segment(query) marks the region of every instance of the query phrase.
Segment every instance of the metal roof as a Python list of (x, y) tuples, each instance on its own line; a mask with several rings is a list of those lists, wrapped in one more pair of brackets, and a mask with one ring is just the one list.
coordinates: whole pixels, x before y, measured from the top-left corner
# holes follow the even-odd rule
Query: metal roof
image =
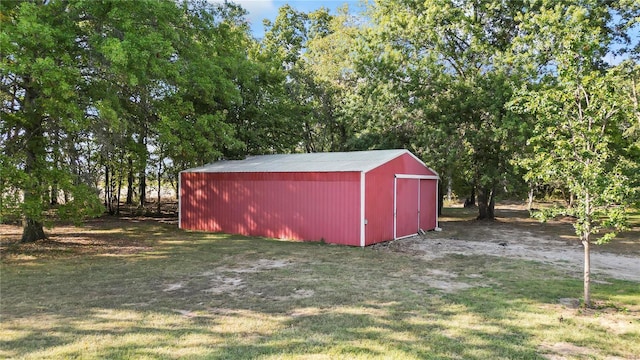
[(250, 156), (243, 160), (229, 160), (219, 161), (200, 167), (185, 170), (185, 172), (208, 172), (221, 173), (244, 172), (345, 172), (358, 171), (367, 172), (383, 164), (404, 154), (409, 154), (424, 165), (425, 164), (407, 150), (403, 149), (395, 149), (393, 150), (379, 150), (344, 152), (285, 154)]

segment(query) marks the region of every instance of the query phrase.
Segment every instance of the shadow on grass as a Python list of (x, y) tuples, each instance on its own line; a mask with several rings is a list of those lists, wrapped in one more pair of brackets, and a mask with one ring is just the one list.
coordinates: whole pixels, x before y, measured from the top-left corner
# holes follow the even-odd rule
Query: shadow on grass
[[(10, 326), (9, 330), (27, 333), (10, 341), (0, 341), (8, 356), (111, 358), (138, 356), (165, 358), (187, 355), (214, 359), (276, 357), (322, 355), (343, 358), (433, 358), (450, 359), (462, 357), (469, 359), (504, 358), (535, 358), (535, 348), (530, 347), (531, 335), (514, 326), (499, 326), (492, 324), (474, 324), (468, 327), (452, 328), (449, 322), (458, 323), (457, 316), (469, 317), (470, 310), (460, 306), (455, 310), (440, 312), (431, 310), (427, 316), (419, 307), (407, 312), (405, 303), (373, 306), (374, 313), (368, 315), (369, 307), (362, 304), (336, 306), (332, 309), (317, 309), (319, 313), (305, 316), (277, 316), (277, 320), (270, 314), (235, 308), (218, 321), (215, 316), (200, 315), (178, 318), (171, 312), (134, 312), (143, 318), (128, 323), (115, 319), (109, 329), (98, 329), (104, 324), (102, 317), (83, 313), (77, 318), (63, 318), (44, 328), (30, 331)], [(145, 325), (144, 318), (163, 318), (163, 324), (149, 322)], [(226, 325), (236, 323), (253, 324), (232, 330)], [(256, 318), (262, 320), (255, 324)]]
[[(546, 341), (580, 342), (575, 333), (590, 341), (596, 357), (628, 355), (640, 350), (634, 339), (638, 332), (638, 323), (616, 337), (609, 336), (609, 327), (584, 322), (577, 314), (556, 305), (559, 298), (580, 292), (581, 282), (537, 262), (481, 256), (448, 256), (425, 262), (406, 254), (310, 243), (297, 243), (224, 235), (180, 231), (167, 225), (122, 223), (114, 233), (111, 225), (93, 226), (88, 234), (70, 234), (72, 239), (94, 238), (102, 242), (128, 240), (149, 246), (132, 257), (103, 252), (26, 260), (14, 259), (2, 264), (1, 291), (0, 357), (59, 358), (77, 357), (92, 358), (283, 358), (322, 356), (336, 358), (541, 359), (539, 345)], [(452, 292), (441, 291), (413, 277), (435, 269), (454, 274), (474, 287)], [(594, 289), (594, 299), (633, 299), (638, 294), (636, 283), (618, 281)], [(636, 309), (627, 310), (630, 319), (637, 315)], [(563, 323), (557, 320), (561, 314), (569, 319)]]

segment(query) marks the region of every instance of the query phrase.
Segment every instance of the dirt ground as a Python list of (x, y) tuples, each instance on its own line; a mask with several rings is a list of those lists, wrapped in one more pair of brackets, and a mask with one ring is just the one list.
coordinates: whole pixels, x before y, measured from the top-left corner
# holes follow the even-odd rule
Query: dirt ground
[[(432, 260), (451, 254), (470, 256), (475, 255), (484, 255), (528, 260), (546, 263), (578, 276), (583, 273), (584, 255), (583, 247), (573, 232), (570, 219), (560, 219), (546, 223), (540, 223), (528, 217), (528, 212), (521, 206), (502, 205), (497, 208), (497, 221), (477, 221), (472, 219), (473, 212), (466, 209), (445, 209), (444, 216), (440, 220), (441, 231), (432, 231), (420, 236), (415, 236), (383, 244), (377, 246), (391, 250), (413, 253), (426, 260)], [(635, 227), (608, 244), (591, 246), (591, 272), (593, 280), (606, 282), (601, 278), (613, 278), (640, 282), (640, 228)], [(447, 216), (447, 212), (453, 212), (455, 216)], [(471, 218), (460, 221), (465, 216)]]

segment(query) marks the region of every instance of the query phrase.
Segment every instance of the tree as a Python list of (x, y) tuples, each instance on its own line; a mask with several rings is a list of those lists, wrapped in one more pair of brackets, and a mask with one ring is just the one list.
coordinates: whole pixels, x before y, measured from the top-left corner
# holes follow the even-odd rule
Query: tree
[(230, 114), (235, 106), (242, 101), (236, 80), (240, 75), (240, 69), (246, 62), (246, 54), (243, 47), (246, 43), (246, 25), (236, 22), (238, 8), (231, 4), (214, 5), (204, 1), (183, 4), (184, 17), (181, 21), (180, 37), (174, 55), (175, 74), (171, 84), (173, 91), (167, 94), (159, 104), (158, 117), (158, 142), (165, 145), (166, 156), (171, 159), (171, 171), (175, 180), (181, 169), (214, 161), (234, 153), (242, 147), (242, 143), (238, 141)]
[(296, 151), (303, 138), (302, 121), (298, 111), (301, 107), (291, 95), (289, 88), (288, 70), (284, 66), (286, 52), (278, 44), (285, 40), (276, 40), (274, 33), (270, 31), (266, 37), (260, 41), (253, 39), (246, 29), (241, 40), (234, 42), (242, 46), (240, 53), (243, 57), (242, 61), (237, 61), (238, 67), (235, 74), (236, 84), (239, 91), (240, 100), (234, 103), (230, 110), (229, 119), (234, 128), (238, 140), (242, 142), (242, 146), (235, 147), (235, 152), (228, 154), (232, 157), (242, 157), (247, 154), (283, 153)]
[(357, 102), (357, 92), (360, 86), (358, 76), (355, 71), (354, 56), (355, 43), (360, 31), (358, 27), (357, 18), (349, 13), (349, 8), (345, 6), (338, 10), (336, 15), (329, 14), (328, 9), (322, 8), (307, 15), (310, 20), (306, 50), (303, 56), (311, 90), (314, 99), (313, 103), (315, 124), (310, 130), (314, 133), (316, 147), (326, 151), (344, 151), (354, 147), (353, 139), (356, 131), (355, 113), (352, 108)]
[(307, 14), (287, 6), (282, 6), (274, 23), (266, 22), (267, 31), (261, 43), (261, 53), (270, 55), (274, 62), (279, 65), (285, 76), (284, 83), (285, 95), (279, 102), (289, 108), (289, 116), (283, 117), (289, 120), (290, 128), (300, 139), (295, 149), (310, 152), (346, 150), (353, 147), (353, 113), (347, 114), (353, 103), (354, 90), (358, 87), (353, 64), (353, 48), (358, 30), (346, 7), (340, 10), (338, 15), (331, 15), (325, 7)]
[[(424, 2), (402, 2), (379, 0), (370, 9), (371, 24), (361, 44), (360, 72), (370, 85), (366, 98), (373, 112), (367, 131), (374, 130), (383, 141), (393, 140), (392, 146), (402, 146), (424, 152), (425, 159), (445, 176), (451, 178), (468, 177), (465, 182), (472, 191), (476, 190), (478, 198), (478, 219), (494, 219), (495, 196), (509, 181), (522, 181), (512, 175), (511, 156), (524, 142), (527, 124), (504, 105), (511, 99), (513, 86), (518, 83), (517, 69), (504, 59), (518, 30), (517, 14), (523, 7), (521, 2), (490, 1), (486, 2), (445, 0)], [(449, 173), (450, 169), (463, 169), (455, 174)]]
[[(150, 156), (148, 143), (156, 136), (162, 103), (175, 92), (177, 72), (176, 55), (181, 46), (188, 45), (180, 41), (185, 31), (184, 23), (186, 18), (173, 1), (137, 1), (122, 3), (111, 2), (86, 4), (84, 9), (88, 15), (83, 26), (89, 29), (86, 46), (90, 53), (91, 67), (92, 105), (96, 107), (96, 115), (100, 117), (105, 113), (113, 112), (116, 116), (100, 123), (105, 126), (101, 130), (108, 135), (99, 139), (108, 141), (101, 143), (105, 168), (105, 180), (109, 171), (123, 172), (123, 164), (110, 164), (118, 166), (109, 166), (110, 151), (126, 149), (126, 156), (119, 156), (120, 160), (125, 157), (132, 159), (130, 171), (137, 174), (138, 184), (139, 206), (144, 206), (146, 194), (146, 182), (147, 162)], [(115, 150), (110, 129), (112, 122), (122, 122), (118, 132), (122, 140)]]
[[(0, 139), (3, 150), (0, 160), (0, 215), (7, 216), (17, 215), (24, 217), (23, 241), (28, 242), (44, 238), (43, 223), (52, 201), (61, 191), (68, 201), (55, 205), (57, 216), (77, 219), (102, 212), (98, 197), (98, 186), (104, 189), (105, 205), (112, 212), (111, 202), (118, 201), (125, 177), (131, 191), (137, 174), (140, 204), (144, 205), (147, 173), (153, 145), (161, 158), (152, 159), (163, 165), (156, 170), (161, 174), (168, 167), (174, 169), (209, 162), (234, 151), (239, 145), (229, 118), (230, 110), (241, 101), (237, 80), (241, 64), (247, 64), (245, 46), (248, 30), (239, 20), (241, 10), (232, 4), (214, 5), (204, 1), (192, 1), (179, 4), (173, 1), (99, 2), (73, 2), (59, 1), (1, 2), (2, 31), (0, 35), (2, 116)], [(62, 166), (66, 159), (70, 166)]]
[(66, 2), (4, 2), (0, 3), (2, 27), (0, 38), (1, 59), (2, 119), (1, 132), (3, 153), (0, 164), (3, 177), (0, 190), (0, 196), (15, 199), (15, 194), (21, 193), (23, 199), (12, 210), (23, 217), (24, 228), (21, 242), (32, 242), (46, 237), (43, 228), (44, 214), (49, 205), (49, 193), (53, 186), (69, 194), (70, 201), (57, 210), (59, 215), (77, 219), (84, 215), (94, 215), (102, 211), (97, 198), (88, 185), (81, 182), (65, 168), (56, 165), (50, 155), (54, 136), (58, 141), (63, 133), (68, 138), (87, 125), (84, 111), (87, 99), (82, 95), (87, 85), (81, 69), (86, 65), (82, 40), (84, 36), (79, 20), (83, 15), (81, 9)]
[(323, 151), (323, 148), (315, 140), (315, 125), (317, 121), (314, 105), (315, 95), (313, 91), (314, 83), (310, 72), (306, 64), (303, 54), (306, 50), (308, 38), (309, 17), (306, 13), (296, 10), (289, 5), (281, 6), (274, 22), (265, 20), (265, 35), (261, 43), (263, 52), (271, 55), (276, 63), (286, 75), (284, 86), (286, 97), (291, 99), (290, 115), (288, 119), (292, 120), (291, 128), (299, 130), (301, 140), (297, 147), (309, 152)]
[[(576, 2), (551, 2), (534, 14), (529, 14), (516, 48), (527, 61), (536, 60), (530, 85), (521, 91), (513, 106), (519, 111), (535, 115), (537, 120), (533, 136), (529, 141), (534, 150), (527, 163), (529, 178), (547, 182), (562, 182), (574, 196), (574, 206), (566, 208), (554, 208), (537, 213), (542, 220), (562, 213), (575, 217), (574, 228), (584, 248), (584, 304), (591, 307), (590, 282), (590, 244), (608, 242), (624, 227), (628, 208), (638, 196), (638, 175), (640, 171), (638, 149), (624, 133), (625, 126), (632, 114), (629, 108), (624, 106), (628, 92), (622, 88), (631, 81), (623, 73), (609, 67), (602, 61), (614, 39), (614, 33), (608, 28), (614, 20), (611, 15), (613, 10), (599, 1), (588, 1)], [(593, 236), (605, 230), (610, 230), (598, 238)]]

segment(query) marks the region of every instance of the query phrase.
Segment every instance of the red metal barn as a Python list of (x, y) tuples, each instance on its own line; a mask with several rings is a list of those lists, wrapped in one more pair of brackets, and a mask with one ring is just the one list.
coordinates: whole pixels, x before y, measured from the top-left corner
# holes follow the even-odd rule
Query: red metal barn
[(356, 246), (364, 246), (413, 235), (420, 230), (432, 230), (438, 228), (437, 211), (438, 175), (407, 150), (375, 150), (355, 152), (292, 154), (252, 156), (244, 160), (221, 161), (180, 172), (179, 225), (182, 229), (197, 230), (310, 241), (317, 241)]

